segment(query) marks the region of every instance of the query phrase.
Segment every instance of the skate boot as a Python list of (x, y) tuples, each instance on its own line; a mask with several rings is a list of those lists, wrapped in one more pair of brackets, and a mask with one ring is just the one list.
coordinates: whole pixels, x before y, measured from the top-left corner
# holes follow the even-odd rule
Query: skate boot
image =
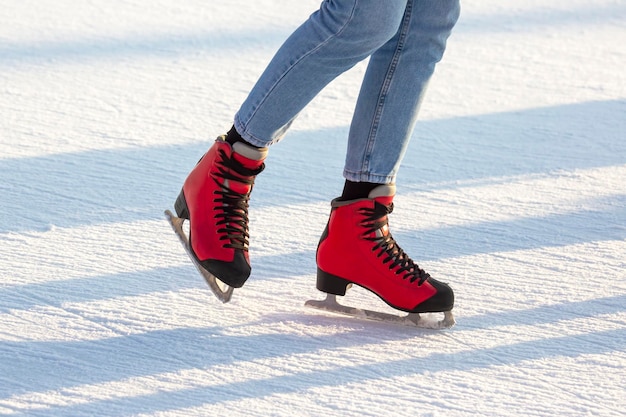
[[(317, 249), (317, 288), (329, 295), (324, 302), (308, 301), (307, 305), (337, 312), (383, 320), (403, 321), (423, 327), (450, 327), (455, 323), (450, 312), (454, 303), (453, 291), (449, 286), (434, 279), (416, 264), (398, 245), (389, 231), (387, 215), (392, 212), (395, 185), (382, 185), (377, 187), (369, 194), (369, 198), (347, 201), (333, 200), (332, 209), (328, 223)], [(395, 309), (408, 312), (408, 316), (401, 317), (377, 312), (346, 307), (336, 302), (336, 295), (344, 296), (352, 283), (370, 290)], [(424, 325), (418, 313), (446, 312), (444, 320), (432, 325)]]
[(185, 220), (189, 220), (189, 232), (187, 246), (188, 252), (215, 292), (213, 286), (202, 269), (208, 272), (226, 286), (237, 288), (243, 286), (251, 271), (248, 250), (249, 239), (248, 220), (249, 197), (252, 190), (255, 178), (264, 168), (264, 160), (267, 154), (267, 148), (255, 148), (239, 141), (232, 146), (225, 141), (225, 136), (220, 136), (187, 177), (175, 204), (175, 209), (181, 223)]

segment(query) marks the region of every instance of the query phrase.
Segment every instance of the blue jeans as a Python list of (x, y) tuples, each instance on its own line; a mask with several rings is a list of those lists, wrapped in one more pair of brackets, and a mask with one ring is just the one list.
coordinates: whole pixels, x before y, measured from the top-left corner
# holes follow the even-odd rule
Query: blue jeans
[(380, 183), (393, 183), (413, 130), (420, 105), (436, 63), (442, 58), (447, 39), (458, 18), (460, 10), (459, 0), (324, 0), (319, 9), (289, 37), (278, 51), (235, 116), (235, 126), (240, 135), (251, 144), (262, 147), (271, 145), (281, 139), (297, 115), (327, 84), (365, 58), (370, 57), (350, 127), (344, 175), (347, 180)]

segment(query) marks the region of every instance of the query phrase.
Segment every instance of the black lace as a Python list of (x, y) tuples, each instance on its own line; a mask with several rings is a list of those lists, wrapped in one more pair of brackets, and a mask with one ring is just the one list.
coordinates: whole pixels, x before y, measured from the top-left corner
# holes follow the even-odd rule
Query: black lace
[[(248, 213), (250, 193), (240, 193), (233, 190), (227, 186), (227, 183), (221, 183), (217, 178), (213, 178), (219, 188), (213, 193), (220, 197), (213, 200), (217, 205), (216, 210), (220, 210), (223, 212), (215, 215), (216, 218), (222, 218), (215, 224), (224, 226), (216, 231), (222, 235), (220, 239), (230, 241), (224, 247), (247, 251), (249, 243)], [(264, 169), (264, 164), (259, 168), (254, 170), (246, 168), (232, 157), (228, 157), (223, 150), (219, 150), (219, 154), (220, 158), (217, 164), (218, 172), (216, 175), (225, 180), (234, 181), (248, 185), (250, 185), (250, 191), (254, 182), (254, 177)]]
[[(402, 279), (409, 279), (411, 283), (417, 282), (418, 285), (422, 285), (430, 276), (413, 261), (398, 245), (390, 233), (385, 234), (381, 232), (381, 236), (368, 237), (364, 237), (364, 239), (377, 243), (373, 246), (372, 251), (378, 251), (377, 257), (387, 256), (382, 260), (383, 264), (389, 263), (388, 267), (398, 275), (403, 274)], [(384, 227), (388, 225), (387, 215), (393, 211), (393, 204), (386, 206), (376, 202), (373, 208), (362, 208), (358, 211), (366, 217), (361, 224), (368, 229), (363, 233), (366, 235), (379, 231)]]

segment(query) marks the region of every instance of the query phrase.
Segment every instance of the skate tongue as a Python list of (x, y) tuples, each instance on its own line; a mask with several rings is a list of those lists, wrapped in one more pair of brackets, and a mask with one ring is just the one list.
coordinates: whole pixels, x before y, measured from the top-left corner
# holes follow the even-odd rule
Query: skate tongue
[(376, 237), (385, 237), (389, 235), (389, 229), (388, 225), (384, 225), (384, 226), (377, 230), (376, 229), (375, 235), (376, 233)]
[(224, 185), (234, 192), (240, 194), (244, 195), (249, 193), (251, 190), (252, 186), (249, 184), (237, 181), (235, 181), (225, 180)]
[(374, 200), (383, 205), (388, 206), (392, 204), (393, 200), (396, 190), (395, 184), (383, 184), (378, 186), (371, 191), (368, 196), (369, 198)]
[(235, 160), (245, 167), (249, 169), (256, 169), (260, 167), (266, 157), (268, 152), (268, 148), (257, 148), (240, 142), (236, 142), (232, 147), (233, 151), (233, 156)]
[[(388, 213), (391, 211), (392, 204), (396, 189), (395, 184), (383, 184), (378, 186), (371, 191), (368, 196), (369, 198), (374, 200), (376, 203), (386, 207)], [(385, 237), (389, 235), (389, 230), (388, 226), (386, 222), (386, 215), (385, 218), (385, 223), (380, 229), (376, 230), (375, 235), (378, 237)]]

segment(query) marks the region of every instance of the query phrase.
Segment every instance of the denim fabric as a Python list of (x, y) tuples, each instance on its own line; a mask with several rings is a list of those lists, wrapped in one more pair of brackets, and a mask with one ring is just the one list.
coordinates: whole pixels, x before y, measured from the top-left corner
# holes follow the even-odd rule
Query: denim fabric
[(443, 56), (447, 39), (460, 14), (459, 0), (325, 0), (317, 11), (286, 40), (263, 73), (235, 116), (235, 127), (244, 139), (257, 146), (268, 146), (280, 140), (300, 111), (332, 80), (366, 58), (370, 57), (351, 124), (344, 173), (345, 179), (378, 183), (393, 183), (411, 135), (426, 87), (436, 64)]

